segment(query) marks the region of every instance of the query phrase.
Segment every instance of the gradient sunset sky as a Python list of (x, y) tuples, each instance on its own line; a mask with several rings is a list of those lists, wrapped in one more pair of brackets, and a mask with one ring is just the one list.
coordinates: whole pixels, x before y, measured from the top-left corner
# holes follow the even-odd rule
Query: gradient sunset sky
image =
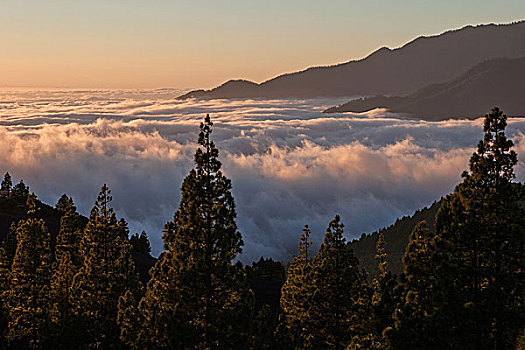
[(215, 86), (231, 78), (244, 78), (259, 82), (285, 72), (300, 70), (313, 65), (327, 65), (363, 57), (381, 46), (397, 47), (421, 35), (431, 35), (470, 24), (493, 23), (507, 23), (525, 18), (525, 0), (473, 1), (442, 0), (438, 1), (406, 0), (391, 1), (307, 0), (217, 0), (211, 1), (139, 0), (0, 0), (0, 86), (112, 88), (144, 88), (165, 87), (188, 88)]

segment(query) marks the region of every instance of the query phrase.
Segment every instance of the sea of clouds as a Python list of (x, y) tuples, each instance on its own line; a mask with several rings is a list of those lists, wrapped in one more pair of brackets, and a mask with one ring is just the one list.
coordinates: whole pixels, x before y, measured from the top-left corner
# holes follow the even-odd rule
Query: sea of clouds
[[(22, 178), (43, 201), (54, 205), (62, 193), (72, 196), (81, 213), (88, 214), (103, 183), (107, 183), (112, 190), (114, 207), (118, 215), (126, 218), (133, 232), (146, 231), (151, 239), (154, 254), (162, 251), (162, 229), (166, 221), (171, 219), (180, 199), (180, 184), (192, 166), (199, 124), (207, 113), (211, 115), (214, 126), (212, 135), (219, 148), (225, 174), (232, 180), (238, 215), (237, 223), (246, 243), (240, 260), (249, 262), (262, 256), (285, 260), (295, 254), (303, 225), (308, 223), (314, 232), (314, 240), (319, 243), (326, 227), (335, 214), (341, 214), (348, 240), (391, 224), (399, 217), (409, 215), (452, 191), (482, 135), (482, 119), (435, 122), (403, 119), (382, 109), (360, 114), (322, 114), (323, 109), (346, 101), (339, 99), (308, 99), (267, 100), (261, 99), (206, 100), (175, 100), (181, 91), (173, 89), (141, 90), (75, 90), (11, 89), (5, 88), (0, 91), (0, 172), (9, 171), (15, 180)], [(514, 142), (519, 158), (525, 157), (525, 119), (511, 119), (506, 133)], [(525, 181), (525, 168), (521, 160), (516, 170), (518, 181)]]

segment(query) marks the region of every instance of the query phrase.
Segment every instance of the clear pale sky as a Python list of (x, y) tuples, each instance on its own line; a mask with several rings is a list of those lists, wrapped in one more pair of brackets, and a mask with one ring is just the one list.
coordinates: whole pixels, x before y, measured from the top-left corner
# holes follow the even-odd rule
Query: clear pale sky
[(245, 78), (259, 82), (285, 72), (300, 70), (313, 65), (326, 65), (363, 57), (381, 46), (397, 47), (421, 35), (432, 35), (469, 24), (504, 23), (525, 19), (525, 0), (469, 1), (453, 0), (370, 0), (366, 1), (340, 0), (313, 1), (309, 0), (84, 0), (0, 0), (0, 86), (85, 87), (139, 88), (166, 87), (189, 88), (215, 86), (231, 78)]

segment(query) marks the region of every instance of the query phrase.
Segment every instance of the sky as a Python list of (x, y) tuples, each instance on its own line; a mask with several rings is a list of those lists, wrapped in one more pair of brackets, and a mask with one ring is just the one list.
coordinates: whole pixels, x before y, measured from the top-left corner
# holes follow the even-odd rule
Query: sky
[(464, 1), (386, 0), (355, 1), (351, 0), (267, 0), (261, 1), (237, 0), (0, 0), (0, 86), (114, 88), (155, 88), (162, 87), (191, 88), (210, 88), (233, 78), (242, 78), (260, 82), (285, 72), (295, 71), (311, 66), (333, 64), (363, 57), (383, 46), (398, 47), (420, 35), (433, 35), (469, 24), (494, 23), (506, 23), (523, 19), (525, 15), (525, 0), (500, 0), (496, 1), (468, 0)]

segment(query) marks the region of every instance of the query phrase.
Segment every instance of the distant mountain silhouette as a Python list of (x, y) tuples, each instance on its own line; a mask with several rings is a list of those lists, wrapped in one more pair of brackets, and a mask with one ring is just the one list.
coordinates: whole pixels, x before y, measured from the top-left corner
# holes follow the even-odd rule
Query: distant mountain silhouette
[(377, 96), (368, 98), (353, 100), (340, 106), (327, 109), (324, 113), (345, 112), (362, 112), (376, 108), (387, 108), (392, 112), (409, 114), (409, 116), (429, 120), (436, 120), (464, 118), (476, 118), (484, 115), (495, 106), (499, 107), (509, 116), (525, 116), (525, 57), (514, 59), (497, 59), (481, 63), (460, 76), (446, 83), (430, 85), (406, 97), (393, 97)]
[(501, 57), (516, 58), (525, 56), (525, 20), (514, 24), (469, 26), (430, 37), (420, 37), (397, 49), (381, 48), (363, 59), (330, 66), (310, 68), (300, 72), (285, 74), (259, 84), (243, 80), (231, 80), (220, 86), (210, 90), (199, 90), (190, 92), (180, 97), (181, 99), (194, 97), (211, 98), (265, 98), (351, 96), (392, 95), (405, 95), (430, 84), (447, 82), (481, 62)]

